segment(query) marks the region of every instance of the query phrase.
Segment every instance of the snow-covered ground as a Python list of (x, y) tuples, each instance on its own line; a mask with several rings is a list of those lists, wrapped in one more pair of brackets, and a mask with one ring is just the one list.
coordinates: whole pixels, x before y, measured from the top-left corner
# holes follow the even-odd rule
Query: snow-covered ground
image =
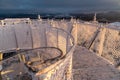
[(112, 22), (114, 23), (109, 23), (106, 27), (118, 30), (120, 30), (120, 22)]

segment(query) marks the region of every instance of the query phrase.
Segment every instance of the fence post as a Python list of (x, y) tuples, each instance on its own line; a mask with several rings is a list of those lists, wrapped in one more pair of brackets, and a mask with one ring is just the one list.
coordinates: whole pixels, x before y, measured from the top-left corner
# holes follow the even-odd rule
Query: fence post
[[(2, 68), (2, 61), (0, 64), (0, 80), (2, 80), (2, 74), (1, 76)], [(4, 53), (0, 52), (0, 62), (3, 58), (3, 54)]]
[(77, 43), (77, 29), (78, 23), (75, 22), (74, 21), (73, 26), (72, 32), (71, 32), (74, 38), (75, 46)]

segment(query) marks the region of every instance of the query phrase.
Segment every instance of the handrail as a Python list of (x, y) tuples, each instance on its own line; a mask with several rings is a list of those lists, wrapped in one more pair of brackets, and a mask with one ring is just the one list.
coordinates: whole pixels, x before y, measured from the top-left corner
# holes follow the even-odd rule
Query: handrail
[[(52, 48), (60, 51), (60, 55), (55, 58), (50, 59), (53, 60), (57, 58), (57, 59), (61, 58), (62, 54), (63, 54), (62, 50), (58, 49), (60, 48), (52, 47), (40, 47), (38, 48), (31, 49), (23, 50), (16, 50), (16, 54), (15, 55), (8, 58), (6, 58), (0, 61), (1, 62), (5, 61), (6, 60), (19, 54), (20, 54), (30, 51), (41, 49), (47, 49)], [(30, 53), (29, 52), (29, 54), (30, 54)]]

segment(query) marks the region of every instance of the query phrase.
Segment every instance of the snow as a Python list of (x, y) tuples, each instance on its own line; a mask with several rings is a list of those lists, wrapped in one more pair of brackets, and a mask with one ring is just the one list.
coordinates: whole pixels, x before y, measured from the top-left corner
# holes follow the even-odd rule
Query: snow
[(109, 24), (111, 26), (119, 26), (120, 28), (120, 22), (114, 22)]

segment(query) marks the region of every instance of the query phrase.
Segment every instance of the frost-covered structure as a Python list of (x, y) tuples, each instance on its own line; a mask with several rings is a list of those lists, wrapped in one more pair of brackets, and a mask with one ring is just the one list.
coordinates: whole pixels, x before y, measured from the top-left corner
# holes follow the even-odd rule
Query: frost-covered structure
[(11, 80), (72, 80), (72, 55), (74, 48), (75, 44), (74, 43), (74, 39), (70, 33), (71, 31), (72, 33), (72, 26), (69, 32), (63, 29), (55, 27), (51, 27), (51, 26), (48, 22), (36, 20), (31, 21), (30, 19), (17, 20), (13, 19), (10, 20), (8, 19), (5, 20), (1, 22), (6, 24), (0, 26), (0, 42), (1, 60), (0, 64), (2, 67), (1, 72), (2, 80), (10, 79)]

